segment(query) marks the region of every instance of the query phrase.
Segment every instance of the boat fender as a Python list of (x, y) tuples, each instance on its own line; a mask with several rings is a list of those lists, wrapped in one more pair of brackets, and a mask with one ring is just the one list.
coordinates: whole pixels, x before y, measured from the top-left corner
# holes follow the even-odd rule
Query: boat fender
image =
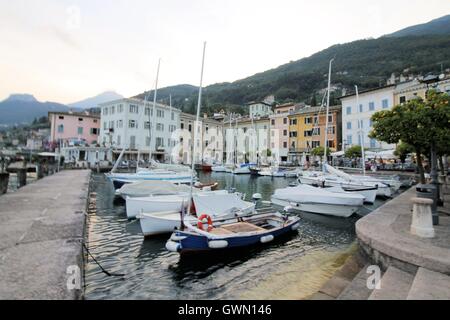
[(171, 252), (179, 252), (181, 248), (181, 244), (174, 241), (170, 240), (166, 242), (166, 249)]
[(208, 243), (209, 248), (213, 249), (217, 249), (226, 248), (228, 245), (228, 241), (224, 240), (210, 240)]
[(206, 224), (207, 222), (208, 228), (207, 226), (207, 231), (210, 232), (213, 228), (212, 218), (208, 215), (207, 214), (203, 214), (198, 218), (198, 222), (197, 224), (198, 228), (204, 231), (204, 224)]
[(266, 243), (270, 242), (274, 240), (274, 236), (272, 235), (269, 235), (261, 237), (260, 241), (262, 242), (260, 243)]
[(293, 231), (297, 230), (299, 228), (300, 224), (301, 223), (298, 223), (294, 224), (291, 228)]
[(259, 193), (256, 193), (252, 195), (252, 199), (255, 201), (257, 201), (261, 199), (262, 197), (263, 196)]
[(187, 238), (186, 236), (181, 236), (174, 234), (172, 234), (170, 238), (170, 240), (175, 241), (175, 242), (183, 240)]

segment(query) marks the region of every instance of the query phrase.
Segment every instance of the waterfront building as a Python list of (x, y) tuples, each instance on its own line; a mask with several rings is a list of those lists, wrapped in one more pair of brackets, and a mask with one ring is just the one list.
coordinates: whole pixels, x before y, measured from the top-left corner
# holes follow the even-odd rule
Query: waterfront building
[[(197, 127), (199, 131), (196, 142), (196, 149), (198, 152), (195, 156), (195, 163), (200, 163), (205, 162), (210, 163), (214, 162), (221, 163), (223, 159), (223, 122), (212, 119), (205, 114), (200, 120), (201, 126)], [(191, 143), (194, 139), (196, 115), (180, 112), (180, 125), (176, 138), (179, 143), (176, 150), (173, 151), (175, 157), (179, 158), (173, 161), (191, 164), (191, 158), (190, 153)]]
[[(153, 112), (153, 102), (146, 101), (144, 105), (144, 100), (136, 98), (126, 98), (105, 103), (98, 105), (101, 109), (101, 117), (100, 142), (102, 146), (114, 148), (114, 158), (116, 158), (123, 148), (129, 149), (125, 155), (125, 159), (137, 159), (138, 152), (142, 160), (148, 160), (151, 149), (152, 158), (162, 162), (166, 162), (171, 160), (171, 152), (178, 142), (173, 136), (180, 124), (180, 110), (158, 103), (156, 105), (156, 110)], [(151, 132), (155, 136), (151, 138)]]
[(394, 93), (394, 105), (396, 105), (407, 102), (418, 97), (424, 99), (426, 94), (427, 90), (432, 88), (437, 90), (443, 92), (450, 94), (450, 77), (441, 76), (441, 78), (436, 77), (436, 82), (428, 85), (417, 78), (410, 81), (405, 82), (397, 84)]
[[(272, 161), (272, 151), (270, 147), (270, 122), (269, 115), (259, 117), (254, 117), (254, 118), (247, 116), (232, 119), (231, 130), (229, 130), (230, 121), (229, 119), (224, 122), (224, 133), (227, 162), (232, 162), (236, 160), (237, 163), (253, 162), (254, 163), (258, 162), (264, 164)], [(278, 137), (274, 139), (278, 142)]]
[[(301, 163), (309, 159), (312, 150), (317, 147), (324, 146), (325, 140), (326, 112), (326, 107), (311, 107), (307, 106), (294, 112), (288, 116), (289, 120), (289, 151), (288, 155), (289, 161), (296, 163)], [(328, 148), (333, 152), (341, 150), (342, 146), (342, 135), (341, 130), (342, 124), (341, 106), (332, 106), (329, 108), (328, 123)]]
[(74, 146), (63, 146), (60, 151), (60, 155), (64, 158), (64, 163), (73, 165), (75, 167), (84, 167), (86, 168), (90, 167), (94, 168), (97, 164), (101, 167), (109, 165), (112, 161), (112, 149), (105, 147)]
[[(395, 145), (385, 143), (368, 137), (369, 133), (372, 129), (372, 123), (371, 118), (374, 113), (383, 110), (389, 110), (395, 105), (394, 98), (394, 94), (397, 86), (392, 84), (386, 86), (359, 92), (359, 105), (357, 105), (357, 99), (355, 93), (344, 96), (340, 98), (342, 105), (342, 136), (343, 150), (355, 145), (362, 145), (366, 148), (374, 150), (389, 150), (395, 148)], [(362, 130), (362, 142), (360, 131)]]
[(100, 126), (100, 116), (92, 114), (88, 112), (83, 112), (81, 113), (68, 111), (70, 112), (48, 112), (48, 118), (51, 124), (50, 133), (50, 141), (57, 144), (64, 143), (70, 140), (75, 140), (84, 141), (88, 144), (97, 144), (99, 136)]
[(269, 116), (270, 122), (270, 147), (272, 151), (272, 155), (275, 161), (279, 162), (288, 162), (289, 142), (289, 120), (288, 116), (294, 112), (294, 111), (299, 109), (299, 105), (292, 103), (288, 103), (284, 104), (278, 105), (274, 107), (274, 114)]
[(248, 105), (249, 111), (249, 115), (251, 118), (264, 117), (273, 114), (272, 107), (275, 101), (274, 95), (270, 95), (265, 98), (261, 101), (253, 101), (246, 104), (247, 107)]

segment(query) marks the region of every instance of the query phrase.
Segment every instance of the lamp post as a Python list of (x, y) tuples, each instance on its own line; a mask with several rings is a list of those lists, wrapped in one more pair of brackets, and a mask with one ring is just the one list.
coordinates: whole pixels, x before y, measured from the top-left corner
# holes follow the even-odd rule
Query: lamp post
[[(435, 193), (435, 197), (434, 202), (435, 200), (434, 208), (439, 203), (440, 199), (439, 185), (437, 167), (437, 161), (436, 146), (435, 141), (433, 138), (430, 144), (430, 154), (431, 168), (430, 173), (431, 183), (436, 189)], [(426, 84), (425, 101), (428, 97), (429, 88), (430, 84), (438, 82), (439, 78), (436, 76), (426, 76), (422, 81), (422, 83)], [(438, 214), (433, 214), (433, 225), (439, 225), (439, 218)]]

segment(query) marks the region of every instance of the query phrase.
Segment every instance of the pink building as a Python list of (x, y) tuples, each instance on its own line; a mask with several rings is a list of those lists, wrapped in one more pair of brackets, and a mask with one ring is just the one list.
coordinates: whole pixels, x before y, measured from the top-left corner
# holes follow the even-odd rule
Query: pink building
[(80, 113), (70, 112), (49, 112), (48, 117), (51, 124), (50, 135), (50, 141), (54, 143), (62, 142), (68, 144), (83, 141), (87, 144), (94, 144), (98, 141), (100, 130), (100, 116), (94, 115), (87, 112)]
[(284, 104), (275, 106), (274, 110), (274, 114), (270, 115), (271, 142), (271, 148), (273, 155), (277, 162), (283, 162), (288, 161), (289, 141), (289, 114), (295, 111), (298, 107), (293, 103), (288, 103)]

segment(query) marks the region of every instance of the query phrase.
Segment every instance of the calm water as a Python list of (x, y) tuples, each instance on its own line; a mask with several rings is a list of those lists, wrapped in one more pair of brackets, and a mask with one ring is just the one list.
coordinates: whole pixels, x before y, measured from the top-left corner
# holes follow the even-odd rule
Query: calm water
[[(90, 251), (101, 265), (111, 273), (125, 275), (107, 277), (91, 259), (87, 262), (85, 273), (86, 287), (85, 293), (86, 299), (279, 299), (290, 299), (305, 298), (317, 291), (320, 287), (342, 263), (354, 247), (354, 224), (358, 217), (343, 219), (310, 214), (301, 214), (302, 223), (298, 233), (266, 246), (227, 255), (180, 258), (178, 254), (166, 252), (165, 243), (170, 235), (152, 239), (143, 239), (138, 221), (127, 221), (124, 202), (115, 200), (113, 186), (101, 175), (92, 175), (92, 190), (97, 193), (97, 211), (90, 215), (88, 222), (88, 239)], [(261, 193), (264, 200), (268, 200), (275, 189), (285, 187), (295, 179), (263, 177), (252, 177), (248, 175), (233, 175), (222, 173), (200, 174), (201, 182), (218, 181), (221, 188), (235, 187), (238, 191), (246, 193), (248, 199), (256, 192)], [(363, 209), (366, 213), (383, 203), (379, 201), (375, 205)]]

